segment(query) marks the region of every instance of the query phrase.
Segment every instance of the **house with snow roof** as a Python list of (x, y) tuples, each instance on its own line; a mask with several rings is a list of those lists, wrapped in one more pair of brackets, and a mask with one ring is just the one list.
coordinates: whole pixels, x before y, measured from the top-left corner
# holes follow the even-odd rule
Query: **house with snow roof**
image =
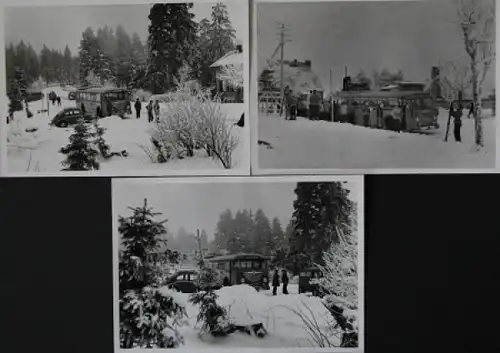
[(210, 67), (214, 69), (215, 73), (215, 91), (222, 96), (224, 102), (237, 103), (243, 103), (244, 98), (243, 95), (243, 84), (244, 60), (242, 44), (237, 44), (236, 49), (227, 53), (211, 65)]

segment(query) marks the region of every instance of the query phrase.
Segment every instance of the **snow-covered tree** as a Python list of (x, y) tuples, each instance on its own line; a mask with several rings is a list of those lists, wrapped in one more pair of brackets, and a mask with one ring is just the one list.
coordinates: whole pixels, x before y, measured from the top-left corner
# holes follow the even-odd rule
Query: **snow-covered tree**
[(203, 253), (199, 254), (198, 263), (199, 271), (196, 283), (200, 291), (191, 295), (188, 301), (195, 305), (199, 305), (199, 311), (197, 317), (197, 321), (201, 326), (201, 331), (215, 336), (224, 336), (229, 333), (230, 325), (228, 317), (228, 313), (226, 309), (217, 303), (218, 296), (214, 289), (214, 287), (221, 283), (220, 274), (217, 270), (206, 266), (203, 256)]
[(223, 66), (219, 70), (218, 75), (218, 79), (224, 82), (230, 86), (236, 88), (243, 88), (244, 83), (243, 74), (244, 71), (243, 64), (232, 64)]
[(471, 83), (471, 77), (470, 66), (461, 63), (457, 61), (447, 61), (439, 64), (440, 74), (440, 83), (442, 86), (444, 95), (449, 99), (454, 100), (460, 98), (457, 96), (461, 93), (466, 93), (470, 89)]
[[(143, 207), (130, 207), (132, 215), (128, 217), (119, 216), (119, 230), (121, 237), (123, 250), (120, 255), (120, 344), (121, 348), (176, 348), (184, 341), (177, 329), (185, 320), (187, 316), (185, 308), (180, 304), (176, 302), (169, 292), (161, 288), (161, 268), (157, 262), (151, 260), (151, 254), (157, 251), (161, 245), (166, 243), (165, 237), (166, 229), (164, 225), (166, 221), (158, 221), (154, 218), (162, 214), (153, 212), (152, 208), (148, 207), (147, 200), (144, 200)], [(169, 257), (175, 253), (167, 249), (164, 254)]]
[(99, 151), (101, 156), (106, 159), (110, 157), (111, 156), (110, 152), (110, 147), (107, 143), (104, 138), (104, 136), (106, 129), (99, 125), (98, 120), (99, 119), (95, 119), (94, 122), (94, 128), (96, 137), (95, 144), (97, 147)]
[(73, 134), (69, 138), (69, 144), (59, 150), (63, 154), (67, 157), (61, 164), (67, 168), (62, 170), (80, 171), (99, 170), (99, 164), (97, 160), (99, 153), (93, 143), (94, 134), (90, 130), (88, 124), (82, 119), (75, 125)]
[(495, 62), (495, 33), (496, 29), (495, 14), (495, 0), (456, 0), (457, 10), (457, 15), (459, 19), (461, 32), (466, 52), (469, 58), (471, 82), (473, 110), (475, 133), (475, 145), (478, 150), (482, 148), (484, 144), (483, 137), (482, 112), (483, 85), (488, 73)]
[(331, 245), (323, 254), (323, 261), (324, 265), (319, 264), (323, 277), (317, 281), (327, 294), (323, 299), (323, 303), (332, 315), (337, 324), (329, 328), (337, 335), (341, 337), (341, 347), (358, 347), (358, 335), (359, 331), (358, 322), (358, 285), (359, 281), (358, 274), (358, 246), (356, 225), (351, 233), (344, 233), (339, 228), (338, 232), (340, 241)]
[(93, 58), (94, 52), (94, 48), (96, 44), (96, 38), (93, 31), (89, 26), (82, 34), (82, 39), (80, 40), (79, 55), (79, 74), (80, 84), (87, 85), (91, 84), (87, 81), (89, 73), (94, 69), (94, 62)]

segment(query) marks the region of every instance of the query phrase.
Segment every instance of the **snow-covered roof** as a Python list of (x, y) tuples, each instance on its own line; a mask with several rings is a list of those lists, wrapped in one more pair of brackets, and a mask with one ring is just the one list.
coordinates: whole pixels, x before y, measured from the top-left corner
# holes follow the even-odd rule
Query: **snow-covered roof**
[[(307, 67), (293, 67), (284, 63), (284, 75), (285, 79), (284, 82), (285, 86), (289, 86), (291, 90), (295, 93), (306, 93), (312, 90), (323, 91), (325, 90), (319, 77), (311, 68)], [(272, 71), (273, 84), (278, 88), (280, 81), (280, 71), (281, 70), (277, 69)]]
[(235, 50), (227, 53), (222, 57), (210, 66), (211, 67), (220, 67), (230, 65), (240, 65), (244, 63), (244, 58), (243, 53), (238, 51), (239, 50)]

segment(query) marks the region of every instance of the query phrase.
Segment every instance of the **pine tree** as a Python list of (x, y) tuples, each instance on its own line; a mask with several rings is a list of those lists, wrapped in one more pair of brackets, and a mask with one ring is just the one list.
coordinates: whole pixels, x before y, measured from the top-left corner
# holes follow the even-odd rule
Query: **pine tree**
[(197, 39), (196, 34), (197, 26), (193, 19), (194, 15), (189, 10), (193, 7), (192, 3), (185, 3), (183, 4), (154, 4), (151, 8), (149, 16), (150, 21), (148, 43), (148, 61), (147, 76), (151, 90), (155, 94), (163, 93), (167, 90), (172, 88), (174, 84), (174, 77), (177, 77), (178, 71), (186, 61), (193, 68), (193, 52), (196, 51), (196, 43)]
[[(338, 232), (347, 229), (350, 225), (352, 213), (352, 202), (348, 197), (349, 191), (343, 187), (341, 182), (323, 183), (316, 183), (304, 182), (297, 184), (295, 191), (297, 198), (294, 202), (294, 211), (292, 220), (294, 225), (294, 234), (291, 240), (291, 254), (302, 257), (307, 256), (310, 263), (322, 263), (323, 250), (328, 248), (331, 244), (338, 241)], [(301, 265), (307, 266), (309, 264), (305, 263)]]
[(93, 66), (93, 70), (97, 77), (99, 77), (101, 84), (114, 83), (116, 80), (113, 70), (113, 61), (112, 57), (116, 50), (116, 40), (113, 31), (107, 25), (103, 28), (99, 28), (97, 32), (97, 38)]
[(93, 146), (92, 139), (95, 135), (89, 131), (89, 127), (82, 119), (75, 125), (73, 134), (69, 138), (70, 143), (64, 147), (60, 149), (60, 153), (66, 155), (66, 159), (62, 163), (66, 168), (62, 170), (78, 171), (99, 170), (99, 164), (97, 158), (99, 151)]
[(80, 84), (85, 85), (89, 85), (87, 78), (89, 74), (94, 68), (94, 62), (93, 57), (95, 54), (96, 38), (92, 29), (88, 27), (82, 34), (82, 38), (80, 42), (79, 53), (79, 78)]
[(66, 45), (64, 52), (64, 60), (63, 58), (64, 65), (63, 63), (65, 77), (64, 78), (64, 82), (68, 84), (72, 82), (73, 62), (73, 58), (70, 50), (68, 46)]
[(99, 151), (101, 156), (106, 159), (111, 157), (110, 151), (110, 147), (106, 142), (104, 138), (104, 134), (106, 130), (106, 129), (99, 125), (98, 120), (99, 119), (95, 119), (94, 122), (94, 127), (96, 138), (95, 143)]
[(132, 41), (130, 37), (123, 27), (124, 26), (118, 26), (115, 32), (116, 42), (116, 46), (114, 56), (114, 67), (116, 82), (118, 86), (128, 87), (132, 81), (133, 67), (133, 56)]
[(130, 207), (129, 209), (133, 212), (132, 216), (126, 217), (120, 216), (118, 230), (121, 236), (123, 250), (120, 257), (120, 344), (121, 348), (177, 348), (184, 340), (176, 329), (187, 316), (185, 308), (176, 302), (172, 297), (158, 289), (160, 274), (160, 269), (155, 262), (150, 261), (152, 253), (160, 248), (161, 243), (165, 243), (163, 236), (166, 232), (165, 221), (156, 221), (155, 217), (160, 216), (160, 213), (155, 213), (145, 199), (143, 207)]
[(214, 240), (215, 250), (220, 249), (227, 249), (228, 243), (231, 235), (232, 235), (234, 228), (233, 216), (231, 210), (227, 209), (219, 216), (219, 220), (216, 228)]
[(253, 232), (254, 236), (254, 247), (253, 251), (260, 254), (267, 256), (271, 255), (274, 248), (274, 241), (273, 243), (271, 228), (269, 220), (265, 214), (262, 209), (258, 209), (255, 214), (254, 220), (255, 224)]
[(189, 297), (189, 302), (200, 306), (197, 317), (197, 321), (201, 326), (202, 332), (210, 334), (214, 336), (225, 336), (228, 334), (231, 327), (229, 323), (228, 314), (227, 310), (217, 303), (218, 296), (214, 289), (215, 286), (220, 283), (220, 276), (219, 272), (212, 268), (206, 266), (204, 261), (203, 254), (199, 254), (198, 262), (199, 272), (196, 282), (198, 287), (202, 289), (200, 292), (194, 293)]

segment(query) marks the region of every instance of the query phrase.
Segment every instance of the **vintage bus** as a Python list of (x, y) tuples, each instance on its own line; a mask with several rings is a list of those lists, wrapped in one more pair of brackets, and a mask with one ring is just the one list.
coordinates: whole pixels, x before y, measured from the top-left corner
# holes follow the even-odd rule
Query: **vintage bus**
[(206, 260), (212, 267), (223, 271), (225, 277), (223, 282), (227, 285), (247, 284), (252, 286), (258, 290), (262, 289), (269, 290), (269, 265), (268, 265), (270, 258), (259, 254), (246, 254), (242, 253), (238, 254), (226, 255), (209, 258)]
[(130, 91), (126, 89), (112, 88), (102, 88), (88, 88), (80, 89), (75, 92), (77, 108), (81, 108), (84, 107), (85, 112), (97, 117), (106, 117), (114, 115), (117, 115), (124, 119), (126, 114), (131, 114), (131, 105), (130, 101), (131, 97)]
[[(339, 92), (336, 97), (339, 100), (347, 103), (348, 108), (353, 117), (352, 122), (356, 125), (363, 125), (369, 127), (384, 129), (390, 129), (388, 122), (394, 109), (398, 106), (402, 108), (401, 131), (418, 131), (424, 129), (439, 128), (439, 124), (438, 120), (439, 110), (435, 101), (429, 93), (418, 91), (383, 91), (375, 92), (371, 91), (359, 92), (347, 92)], [(371, 108), (368, 122), (364, 121), (363, 116), (363, 111), (367, 106)], [(339, 121), (338, 103), (334, 112), (334, 120)]]

